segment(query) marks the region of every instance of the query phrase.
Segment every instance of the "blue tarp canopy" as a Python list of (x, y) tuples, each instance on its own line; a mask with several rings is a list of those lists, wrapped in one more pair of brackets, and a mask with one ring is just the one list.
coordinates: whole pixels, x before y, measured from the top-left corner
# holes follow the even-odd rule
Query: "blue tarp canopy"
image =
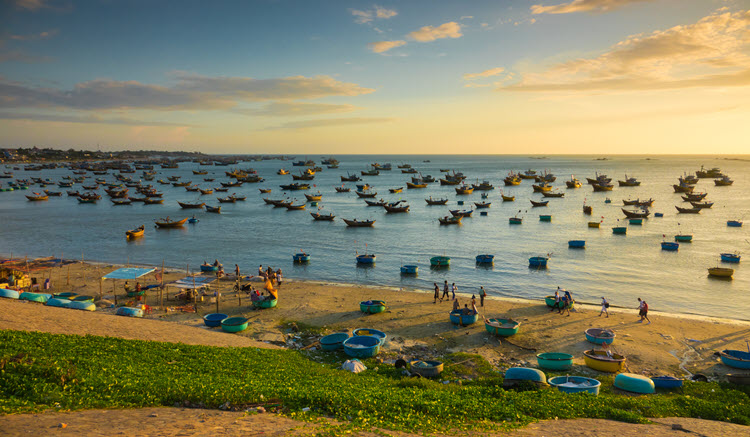
[(181, 288), (182, 289), (199, 289), (207, 286), (218, 278), (211, 276), (189, 276), (170, 283), (166, 286)]
[(136, 279), (147, 274), (154, 272), (157, 269), (153, 268), (120, 268), (102, 277), (102, 279), (118, 279), (129, 280)]

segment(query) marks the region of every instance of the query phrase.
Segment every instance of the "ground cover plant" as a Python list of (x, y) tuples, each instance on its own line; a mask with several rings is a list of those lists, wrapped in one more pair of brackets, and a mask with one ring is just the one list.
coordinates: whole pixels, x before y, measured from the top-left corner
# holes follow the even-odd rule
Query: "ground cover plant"
[[(269, 403), (281, 404), (281, 413), (297, 418), (329, 417), (348, 422), (356, 429), (378, 428), (416, 432), (432, 432), (466, 429), (500, 429), (520, 426), (536, 420), (560, 418), (602, 418), (644, 423), (650, 417), (682, 416), (725, 421), (750, 425), (750, 398), (746, 389), (719, 383), (689, 383), (680, 391), (648, 396), (626, 396), (605, 388), (600, 396), (564, 394), (554, 390), (504, 391), (501, 377), (480, 377), (457, 384), (406, 377), (392, 366), (367, 360), (368, 370), (357, 375), (337, 369), (341, 361), (321, 363), (310, 360), (303, 352), (249, 348), (224, 348), (128, 340), (91, 336), (84, 337), (0, 330), (0, 414), (60, 409), (125, 408), (182, 404), (203, 405), (208, 408)], [(603, 386), (611, 386), (612, 377), (602, 377)]]

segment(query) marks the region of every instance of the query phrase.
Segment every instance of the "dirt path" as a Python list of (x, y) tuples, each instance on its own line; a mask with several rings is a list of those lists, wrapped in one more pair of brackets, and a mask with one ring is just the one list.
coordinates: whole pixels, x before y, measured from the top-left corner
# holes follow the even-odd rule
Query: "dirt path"
[[(212, 410), (169, 408), (144, 408), (135, 410), (94, 410), (66, 413), (52, 413), (0, 416), (0, 424), (3, 435), (14, 436), (28, 435), (123, 436), (179, 436), (202, 437), (231, 436), (301, 436), (313, 434), (318, 428), (314, 425), (270, 414), (250, 414)], [(695, 419), (677, 418), (664, 418), (651, 425), (631, 424), (598, 419), (547, 421), (533, 424), (523, 429), (504, 434), (484, 434), (480, 435), (531, 437), (575, 437), (609, 435), (615, 433), (620, 437), (723, 436), (746, 436), (750, 434), (748, 427), (732, 424)], [(376, 434), (363, 432), (353, 435), (364, 436), (389, 435), (402, 437), (413, 436), (410, 434), (389, 432)], [(682, 426), (683, 430), (672, 430), (673, 424)]]

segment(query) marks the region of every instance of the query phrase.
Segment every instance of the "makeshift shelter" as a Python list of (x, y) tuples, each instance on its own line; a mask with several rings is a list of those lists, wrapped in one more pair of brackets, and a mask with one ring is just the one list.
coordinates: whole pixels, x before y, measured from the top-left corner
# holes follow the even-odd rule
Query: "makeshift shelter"
[(197, 290), (207, 289), (211, 283), (218, 279), (214, 276), (209, 276), (191, 275), (166, 284), (165, 287), (172, 287), (180, 289), (180, 293), (186, 290), (192, 291), (191, 295), (197, 294)]
[(113, 292), (115, 300), (115, 304), (117, 299), (115, 289), (117, 280), (135, 280), (150, 273), (155, 272), (156, 268), (145, 268), (127, 267), (125, 268), (120, 268), (107, 274), (101, 278), (100, 285), (100, 295), (102, 292), (102, 282), (107, 279), (113, 280)]

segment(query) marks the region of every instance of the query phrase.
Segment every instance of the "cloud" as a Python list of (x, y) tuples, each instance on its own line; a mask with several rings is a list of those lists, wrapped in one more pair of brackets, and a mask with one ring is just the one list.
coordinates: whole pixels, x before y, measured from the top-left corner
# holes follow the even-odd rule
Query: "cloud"
[(355, 111), (360, 108), (353, 105), (345, 104), (304, 103), (302, 102), (273, 102), (256, 109), (239, 109), (236, 111), (247, 115), (262, 116), (304, 116), (322, 114), (342, 113)]
[(323, 127), (331, 127), (351, 125), (362, 124), (367, 124), (384, 123), (394, 121), (396, 120), (394, 118), (362, 117), (357, 118), (345, 118), (309, 120), (285, 123), (276, 127), (269, 128), (266, 130), (296, 130)]
[(406, 45), (406, 41), (400, 40), (395, 41), (382, 41), (370, 43), (368, 44), (368, 48), (375, 53), (383, 53), (394, 48)]
[(526, 72), (519, 83), (507, 86), (502, 89), (523, 91), (588, 90), (628, 90), (667, 89), (714, 86), (743, 86), (748, 84), (748, 73), (750, 69), (750, 56), (745, 52), (750, 41), (750, 10), (732, 13), (712, 14), (692, 24), (678, 26), (646, 34), (633, 35), (614, 45), (606, 52), (593, 58), (582, 58), (556, 64), (537, 72)]
[(126, 118), (105, 118), (95, 115), (83, 115), (85, 116), (71, 115), (43, 114), (8, 112), (0, 111), (0, 119), (5, 120), (18, 120), (37, 121), (58, 122), (75, 123), (98, 124), (128, 125), (133, 126), (177, 126), (182, 127), (189, 126), (184, 123), (175, 123), (163, 122), (145, 121)]
[(354, 96), (371, 93), (373, 89), (361, 87), (357, 84), (342, 82), (328, 76), (303, 77), (299, 76), (265, 79), (256, 79), (245, 77), (213, 77), (177, 72), (173, 74), (177, 82), (170, 86), (147, 84), (135, 81), (118, 81), (99, 79), (76, 84), (71, 90), (61, 90), (53, 88), (32, 87), (21, 83), (0, 79), (0, 107), (13, 108), (31, 108), (54, 107), (88, 110), (103, 109), (204, 110), (231, 109), (244, 102), (283, 100), (312, 99), (333, 96)]
[(436, 27), (430, 26), (425, 26), (416, 31), (409, 33), (408, 36), (417, 41), (422, 42), (430, 42), (438, 39), (447, 38), (458, 38), (462, 36), (461, 29), (461, 25), (455, 22), (448, 22)]
[(474, 80), (474, 79), (490, 77), (499, 75), (505, 71), (505, 69), (501, 67), (497, 67), (483, 71), (479, 73), (468, 73), (463, 75), (463, 80)]
[(388, 9), (375, 5), (373, 9), (366, 10), (362, 10), (350, 9), (350, 11), (355, 18), (355, 22), (361, 24), (371, 23), (374, 19), (388, 19), (393, 17), (397, 15), (397, 11), (390, 9)]
[(530, 6), (532, 14), (561, 14), (582, 12), (605, 13), (635, 3), (655, 0), (574, 0), (570, 2), (549, 6), (537, 5)]
[(52, 9), (58, 11), (63, 11), (68, 10), (72, 8), (72, 4), (67, 3), (59, 4), (62, 2), (58, 2), (47, 0), (14, 0), (13, 2), (17, 10), (18, 9), (33, 12), (38, 11), (42, 9)]
[(41, 40), (49, 38), (56, 36), (59, 32), (56, 28), (51, 30), (33, 34), (21, 35), (10, 35), (8, 39), (19, 41), (30, 41)]
[[(0, 50), (0, 63), (9, 62), (36, 63), (52, 62), (52, 58), (45, 56), (38, 56), (29, 54), (23, 51), (17, 50)], [(0, 95), (0, 99), (2, 99), (2, 95)]]

